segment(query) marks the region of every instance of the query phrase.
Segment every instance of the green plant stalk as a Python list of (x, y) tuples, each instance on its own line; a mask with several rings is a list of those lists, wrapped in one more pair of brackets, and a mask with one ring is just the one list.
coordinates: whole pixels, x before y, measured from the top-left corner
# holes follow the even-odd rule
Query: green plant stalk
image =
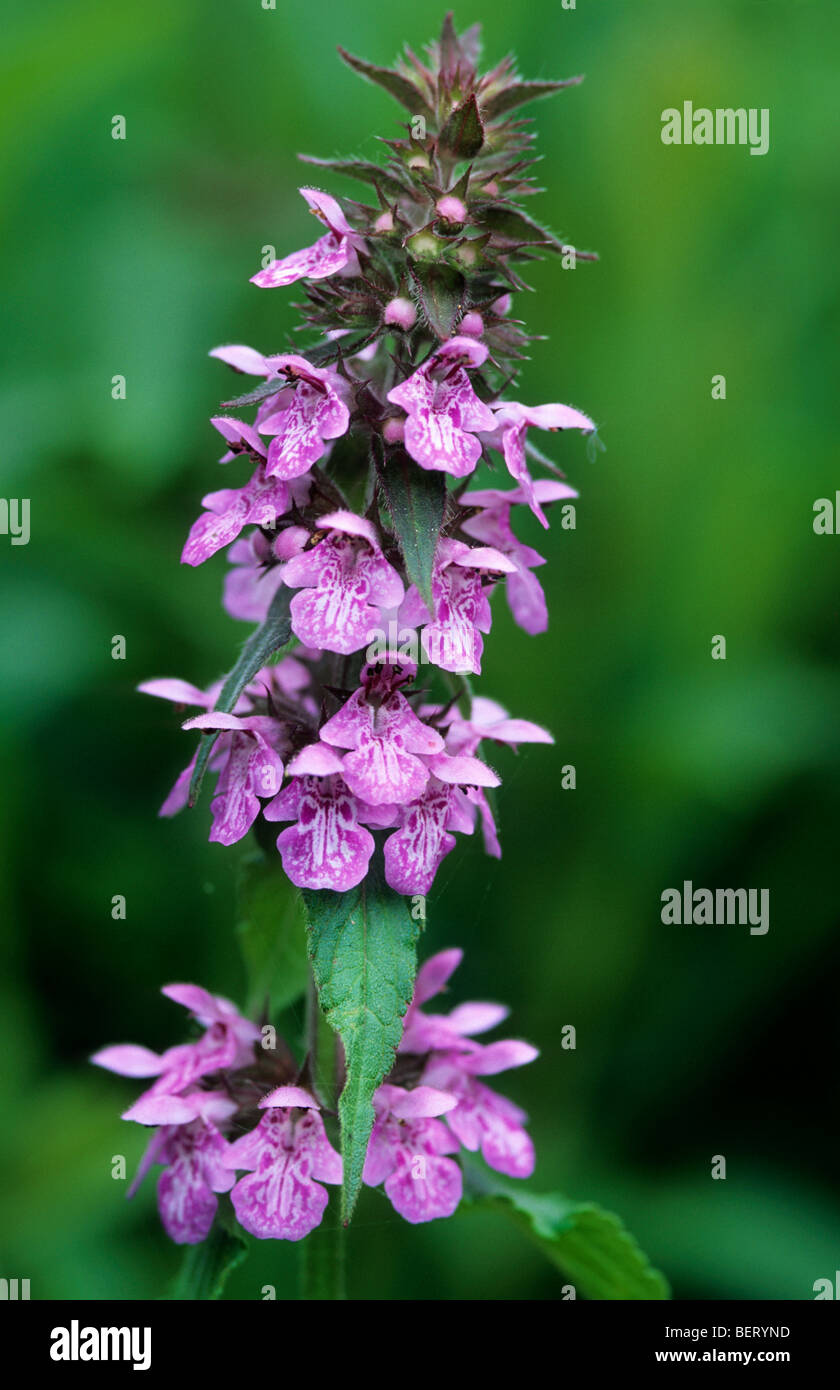
[[(322, 1223), (300, 1244), (300, 1299), (305, 1300), (346, 1300), (346, 1231), (340, 1220), (337, 1201), (332, 1200)], [(326, 1110), (335, 1113), (342, 1079), (343, 1063), (340, 1040), (328, 1024), (319, 1004), (314, 980), (310, 974), (306, 1008), (306, 1041), (314, 1091)]]

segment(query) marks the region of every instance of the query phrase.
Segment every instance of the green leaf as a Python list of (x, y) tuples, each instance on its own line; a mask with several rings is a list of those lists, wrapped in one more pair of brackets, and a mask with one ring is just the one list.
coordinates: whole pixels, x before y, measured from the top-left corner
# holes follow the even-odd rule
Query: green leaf
[(453, 110), (446, 121), (438, 137), (437, 146), (439, 153), (451, 160), (470, 160), (478, 154), (484, 143), (484, 130), (475, 96), (471, 94), (468, 98)]
[(239, 915), (237, 933), (247, 971), (248, 995), (245, 1013), (252, 1017), (257, 1016), (267, 1000), (273, 1017), (305, 994), (308, 980), (308, 960), (306, 942), (306, 917), (298, 891), (287, 878), (277, 855), (267, 856), (259, 851), (246, 857), (241, 867), (238, 889)]
[(665, 1277), (653, 1267), (618, 1217), (592, 1203), (574, 1202), (558, 1194), (538, 1194), (526, 1188), (503, 1183), (470, 1159), (465, 1166), (471, 1202), (497, 1210), (511, 1217), (573, 1285), (577, 1293), (594, 1300), (666, 1300), (671, 1296)]
[(413, 114), (434, 114), (420, 88), (397, 71), (377, 66), (354, 56), (339, 46), (338, 51), (342, 59), (355, 71), (372, 82), (382, 87)]
[(361, 160), (336, 158), (332, 159), (321, 158), (305, 155), (298, 155), (301, 161), (351, 177), (359, 181), (373, 185), (392, 197), (397, 197), (411, 189), (410, 181), (402, 182), (391, 171), (371, 162)]
[(443, 473), (419, 469), (403, 450), (396, 450), (386, 464), (379, 466), (379, 475), (409, 579), (414, 583), (430, 612), (434, 610), (431, 586), (434, 557), (442, 526), (446, 499), (446, 485)]
[(554, 93), (567, 87), (579, 85), (584, 79), (583, 75), (578, 75), (566, 80), (542, 82), (537, 81), (515, 83), (503, 88), (481, 105), (486, 119), (493, 119), (525, 103)]
[(498, 247), (508, 247), (523, 245), (541, 245), (546, 244), (556, 251), (564, 250), (563, 244), (554, 234), (513, 207), (498, 203), (487, 205), (477, 216), (477, 221), (493, 232), (493, 246)]
[(357, 888), (343, 895), (326, 890), (303, 890), (308, 919), (310, 954), (320, 1003), (329, 1023), (343, 1040), (347, 1077), (339, 1101), (344, 1180), (342, 1199), (342, 1219), (349, 1222), (360, 1190), (365, 1157), (374, 1117), (372, 1096), (391, 1067), (402, 1032), (402, 1019), (410, 1001), (416, 969), (416, 944), (418, 929), (405, 899), (386, 886), (376, 854), (365, 878)]
[(464, 278), (454, 267), (441, 262), (432, 262), (420, 265), (409, 261), (409, 270), (415, 285), (421, 308), (428, 325), (441, 342), (451, 336), (457, 320), (462, 314), (465, 285)]
[(259, 403), (283, 389), (287, 384), (286, 380), (276, 376), (240, 396), (222, 402), (222, 409), (237, 409)]
[(220, 1299), (229, 1275), (244, 1261), (249, 1249), (242, 1238), (226, 1230), (218, 1221), (205, 1241), (187, 1248), (180, 1270), (173, 1283), (168, 1299), (178, 1301), (195, 1300), (212, 1301)]
[[(247, 640), (236, 664), (226, 679), (213, 712), (230, 712), (245, 687), (272, 655), (288, 644), (292, 638), (290, 612), (292, 592), (284, 584), (278, 591), (271, 603), (265, 621)], [(194, 769), (189, 786), (189, 805), (193, 806), (197, 800), (212, 749), (219, 735), (219, 731), (210, 731), (201, 735)]]

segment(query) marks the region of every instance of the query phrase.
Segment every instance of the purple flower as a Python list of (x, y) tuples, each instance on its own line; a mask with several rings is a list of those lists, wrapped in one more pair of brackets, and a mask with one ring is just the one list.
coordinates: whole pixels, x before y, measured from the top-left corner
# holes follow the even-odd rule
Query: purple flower
[(264, 621), (272, 601), (282, 585), (283, 569), (281, 564), (275, 562), (271, 544), (261, 531), (255, 531), (248, 537), (237, 540), (229, 549), (227, 559), (232, 567), (225, 576), (223, 599), (223, 606), (230, 616), (240, 620), (256, 623)]
[(433, 1054), (423, 1073), (423, 1082), (442, 1089), (455, 1096), (457, 1104), (447, 1115), (447, 1124), (465, 1149), (474, 1152), (479, 1150), (490, 1167), (511, 1177), (526, 1178), (532, 1174), (535, 1162), (533, 1142), (524, 1126), (527, 1119), (526, 1113), (505, 1097), (498, 1095), (475, 1078), (526, 1064), (539, 1056), (537, 1049), (524, 1042), (509, 1040), (482, 1046), (474, 1045), (470, 1051), (456, 1051)]
[(398, 606), (404, 598), (404, 586), (397, 572), (384, 558), (373, 523), (346, 511), (337, 511), (319, 518), (319, 530), (326, 533), (323, 539), (310, 548), (291, 558), (284, 567), (283, 580), (289, 587), (303, 589), (291, 601), (292, 628), (299, 639), (307, 645), (342, 654), (350, 654), (364, 648), (385, 625), (387, 611)]
[(253, 1043), (261, 1037), (259, 1028), (239, 1014), (235, 1006), (225, 998), (211, 995), (201, 987), (188, 984), (177, 984), (163, 987), (162, 994), (188, 1009), (206, 1031), (197, 1042), (172, 1047), (160, 1056), (146, 1048), (131, 1044), (115, 1045), (98, 1051), (91, 1059), (93, 1063), (120, 1075), (136, 1077), (157, 1077), (156, 1081), (122, 1116), (143, 1124), (173, 1124), (186, 1123), (195, 1118), (194, 1102), (182, 1098), (183, 1093), (202, 1077), (229, 1068), (245, 1065), (252, 1055)]
[(425, 962), (418, 970), (412, 1002), (405, 1016), (402, 1038), (399, 1047), (400, 1052), (423, 1054), (436, 1050), (475, 1052), (479, 1047), (471, 1039), (471, 1035), (488, 1031), (504, 1020), (509, 1012), (506, 1006), (490, 1003), (468, 1003), (458, 1006), (448, 1015), (431, 1015), (424, 1012), (420, 1006), (443, 991), (449, 978), (463, 958), (463, 952), (456, 948), (438, 953)]
[(271, 527), (286, 511), (289, 505), (289, 490), (286, 483), (275, 478), (266, 478), (262, 465), (242, 489), (222, 489), (204, 496), (201, 503), (207, 510), (192, 526), (181, 556), (181, 562), (194, 566), (200, 565), (219, 550), (235, 541), (244, 527), (248, 525)]
[(128, 1194), (133, 1195), (151, 1165), (155, 1163), (166, 1165), (158, 1181), (157, 1194), (158, 1207), (163, 1227), (176, 1244), (195, 1244), (204, 1240), (210, 1232), (218, 1208), (217, 1194), (229, 1191), (236, 1178), (225, 1163), (229, 1145), (214, 1122), (226, 1120), (237, 1108), (223, 1093), (200, 1091), (185, 1097), (181, 1103), (194, 1109), (194, 1118), (185, 1122), (161, 1125), (153, 1135)]
[(274, 261), (251, 278), (251, 282), (262, 288), (273, 288), (287, 285), (303, 278), (322, 279), (342, 271), (346, 274), (358, 274), (357, 251), (364, 249), (364, 239), (351, 230), (336, 199), (314, 188), (304, 187), (299, 190), (313, 212), (327, 226), (327, 232), (311, 246)]
[(375, 809), (363, 805), (349, 790), (342, 776), (342, 763), (338, 754), (323, 744), (314, 744), (302, 750), (288, 765), (292, 780), (264, 809), (266, 821), (295, 821), (277, 837), (277, 846), (287, 875), (297, 887), (326, 888), (341, 892), (349, 891), (365, 877), (374, 846), (373, 836), (358, 822), (362, 818), (376, 817)]
[(578, 496), (577, 492), (565, 483), (548, 479), (539, 479), (533, 482), (531, 494), (520, 488), (505, 491), (494, 489), (469, 491), (461, 495), (461, 504), (482, 509), (464, 522), (462, 528), (467, 534), (497, 549), (513, 562), (516, 570), (506, 576), (506, 590), (509, 607), (517, 624), (531, 636), (546, 631), (548, 624), (547, 606), (542, 586), (531, 570), (547, 562), (536, 550), (520, 542), (514, 534), (511, 525), (512, 506), (524, 503), (529, 506), (531, 496), (540, 504)]
[(377, 1186), (384, 1181), (385, 1191), (396, 1211), (412, 1224), (453, 1215), (462, 1195), (462, 1176), (459, 1166), (447, 1156), (458, 1151), (458, 1142), (437, 1117), (450, 1111), (456, 1103), (451, 1095), (425, 1085), (410, 1090), (384, 1083), (373, 1096), (376, 1117), (365, 1161), (363, 1180), (368, 1186)]
[(399, 828), (387, 840), (384, 847), (385, 875), (388, 883), (396, 892), (409, 895), (428, 894), (440, 864), (456, 843), (452, 831), (472, 834), (474, 814), (462, 793), (466, 786), (498, 786), (499, 779), (493, 771), (477, 758), (466, 756), (452, 757), (443, 752), (426, 759), (430, 774), (426, 789), (418, 799), (399, 811)]
[(291, 383), (262, 403), (257, 413), (256, 428), (261, 434), (273, 436), (269, 445), (265, 473), (267, 478), (294, 479), (304, 474), (323, 457), (330, 441), (345, 434), (349, 424), (349, 410), (345, 399), (349, 390), (347, 381), (331, 368), (318, 368), (296, 354), (285, 354), (273, 359), (278, 371)]
[(493, 406), (494, 423), (491, 434), (485, 437), (485, 443), (502, 451), (509, 472), (522, 490), (527, 504), (544, 527), (548, 528), (548, 522), (540, 505), (526, 462), (525, 438), (529, 426), (552, 431), (576, 428), (588, 434), (595, 430), (595, 424), (581, 412), (569, 406), (554, 403), (531, 408), (516, 402), (504, 402)]
[(269, 716), (257, 715), (241, 716), (215, 711), (197, 716), (185, 722), (183, 729), (222, 730), (228, 735), (211, 808), (213, 822), (209, 839), (227, 845), (235, 843), (244, 837), (258, 816), (261, 808), (260, 798), (274, 798), (281, 785), (284, 771), (283, 756), (288, 750), (284, 723)]
[(362, 673), (362, 686), (320, 730), (321, 741), (338, 748), (351, 750), (341, 760), (342, 775), (351, 792), (370, 806), (404, 805), (423, 795), (431, 773), (421, 755), (433, 755), (444, 751), (444, 741), (440, 734), (419, 719), (398, 687), (415, 674), (393, 664), (364, 666)]
[(421, 636), (422, 650), (427, 660), (444, 670), (454, 673), (480, 673), (483, 644), (481, 633), (489, 633), (492, 619), (485, 583), (501, 573), (510, 574), (516, 570), (515, 563), (497, 550), (486, 546), (472, 548), (461, 541), (445, 538), (438, 543), (432, 577), (433, 619), (414, 585), (410, 588), (397, 618), (400, 623), (414, 628), (424, 624)]
[(247, 1232), (260, 1239), (300, 1240), (320, 1224), (329, 1197), (321, 1183), (340, 1184), (342, 1180), (342, 1162), (327, 1138), (317, 1102), (309, 1092), (297, 1086), (282, 1086), (263, 1098), (258, 1105), (266, 1112), (255, 1129), (233, 1142), (227, 1149), (223, 1161), (229, 1169), (249, 1170), (234, 1186), (231, 1197), (238, 1221)]
[(405, 445), (410, 456), (424, 469), (449, 472), (458, 478), (473, 472), (483, 448), (476, 433), (495, 430), (496, 420), (491, 410), (477, 397), (465, 367), (480, 367), (488, 356), (488, 349), (471, 337), (461, 336), (449, 339), (430, 355), (419, 369), (388, 393), (387, 399), (406, 410)]

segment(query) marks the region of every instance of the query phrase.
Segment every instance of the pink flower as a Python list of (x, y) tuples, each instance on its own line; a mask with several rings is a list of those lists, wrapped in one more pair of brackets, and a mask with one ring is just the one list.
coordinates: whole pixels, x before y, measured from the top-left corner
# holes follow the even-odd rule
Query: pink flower
[(285, 354), (273, 359), (277, 369), (291, 384), (261, 404), (257, 416), (257, 430), (262, 434), (273, 436), (268, 451), (265, 476), (290, 480), (305, 474), (326, 452), (327, 442), (345, 434), (349, 424), (349, 411), (345, 398), (348, 394), (348, 383), (333, 368), (317, 368), (299, 355)]
[(263, 1098), (258, 1105), (266, 1112), (255, 1129), (231, 1143), (223, 1159), (228, 1169), (249, 1170), (234, 1186), (231, 1197), (238, 1221), (247, 1232), (260, 1239), (300, 1240), (320, 1224), (329, 1197), (321, 1183), (340, 1184), (342, 1180), (342, 1160), (329, 1143), (315, 1098), (299, 1086), (282, 1086)]
[(450, 1111), (456, 1103), (452, 1096), (423, 1084), (409, 1091), (399, 1086), (384, 1083), (373, 1096), (376, 1117), (365, 1161), (363, 1180), (368, 1186), (377, 1186), (384, 1181), (385, 1191), (396, 1211), (412, 1224), (453, 1215), (462, 1195), (462, 1176), (459, 1166), (446, 1156), (458, 1151), (458, 1143), (438, 1117)]
[(577, 497), (577, 492), (565, 483), (548, 479), (534, 480), (530, 493), (521, 487), (506, 491), (493, 489), (469, 491), (461, 495), (462, 506), (480, 508), (479, 513), (464, 522), (461, 527), (467, 534), (499, 550), (513, 562), (516, 570), (506, 576), (507, 602), (517, 624), (532, 636), (544, 632), (548, 625), (547, 605), (541, 584), (531, 571), (546, 561), (536, 550), (520, 542), (514, 534), (511, 525), (512, 506), (524, 503), (530, 506), (532, 498), (538, 505), (561, 499)]
[(515, 563), (497, 550), (486, 546), (472, 548), (460, 541), (444, 538), (438, 543), (432, 576), (433, 618), (414, 585), (410, 588), (399, 614), (399, 622), (410, 627), (424, 625), (421, 636), (422, 650), (427, 660), (444, 670), (456, 673), (472, 672), (480, 675), (483, 644), (482, 634), (490, 631), (492, 618), (484, 582), (502, 573), (514, 573)]
[(249, 537), (236, 540), (229, 550), (227, 558), (232, 567), (225, 576), (223, 606), (231, 617), (254, 623), (264, 622), (270, 606), (283, 581), (283, 566), (279, 563), (275, 563), (271, 545), (261, 531), (255, 531)]
[(382, 612), (400, 605), (404, 596), (404, 587), (398, 573), (384, 558), (373, 523), (346, 511), (337, 511), (319, 518), (319, 530), (326, 533), (325, 537), (309, 549), (291, 558), (284, 567), (283, 580), (289, 587), (303, 589), (291, 601), (292, 628), (300, 640), (310, 646), (343, 654), (351, 654), (366, 646), (386, 622)]
[(239, 1015), (235, 1006), (225, 998), (211, 995), (201, 987), (188, 984), (174, 984), (161, 989), (164, 995), (188, 1009), (206, 1031), (197, 1042), (176, 1046), (159, 1055), (146, 1048), (131, 1044), (116, 1045), (98, 1051), (91, 1059), (93, 1063), (120, 1075), (136, 1077), (158, 1077), (156, 1081), (122, 1116), (144, 1124), (184, 1124), (195, 1118), (194, 1102), (181, 1098), (184, 1092), (202, 1077), (229, 1068), (245, 1065), (252, 1055), (253, 1043), (261, 1037), (259, 1027)]
[(373, 836), (358, 821), (376, 813), (361, 803), (349, 790), (341, 775), (342, 763), (339, 755), (322, 743), (305, 748), (290, 762), (288, 770), (293, 778), (264, 810), (266, 821), (295, 821), (277, 837), (277, 846), (287, 875), (297, 887), (326, 888), (339, 892), (349, 891), (365, 877), (374, 848)]
[(155, 1131), (128, 1195), (132, 1196), (149, 1167), (154, 1163), (166, 1165), (158, 1181), (157, 1196), (160, 1218), (167, 1233), (176, 1244), (195, 1244), (205, 1240), (213, 1224), (218, 1206), (216, 1194), (230, 1191), (236, 1177), (225, 1164), (228, 1144), (214, 1122), (226, 1120), (237, 1108), (223, 1093), (201, 1091), (184, 1098), (194, 1111), (195, 1118), (186, 1122), (162, 1126)]
[(463, 1146), (474, 1153), (479, 1150), (490, 1167), (511, 1177), (526, 1178), (532, 1174), (535, 1162), (533, 1143), (524, 1126), (528, 1116), (519, 1107), (477, 1080), (477, 1076), (493, 1074), (528, 1063), (539, 1055), (537, 1049), (524, 1042), (509, 1040), (482, 1046), (474, 1045), (474, 1050), (433, 1054), (423, 1073), (423, 1082), (447, 1091), (456, 1098), (457, 1104), (447, 1115), (447, 1124)]
[(552, 404), (531, 408), (516, 402), (502, 402), (493, 407), (494, 424), (490, 435), (484, 438), (486, 443), (502, 452), (510, 474), (520, 486), (528, 505), (544, 527), (549, 525), (540, 504), (526, 462), (525, 439), (529, 426), (552, 431), (575, 428), (589, 434), (596, 429), (594, 423), (581, 412), (569, 406)]
[(398, 812), (399, 829), (386, 840), (384, 851), (386, 881), (396, 892), (411, 895), (429, 893), (441, 861), (455, 846), (453, 831), (472, 834), (474, 813), (464, 793), (465, 786), (499, 786), (499, 779), (493, 771), (477, 758), (465, 756), (453, 757), (443, 753), (425, 759), (431, 775), (422, 796)]
[(342, 775), (351, 792), (370, 806), (405, 805), (423, 794), (431, 774), (421, 755), (433, 755), (444, 751), (444, 741), (440, 734), (419, 719), (398, 687), (415, 674), (388, 663), (382, 666), (366, 665), (361, 673), (362, 686), (320, 730), (321, 741), (338, 748), (351, 750), (341, 760)]
[(208, 839), (227, 845), (235, 843), (244, 837), (258, 816), (261, 808), (260, 798), (274, 797), (281, 786), (284, 771), (283, 756), (288, 749), (284, 724), (269, 716), (257, 715), (241, 716), (215, 711), (197, 716), (185, 722), (183, 729), (222, 730), (229, 734), (211, 808), (213, 823)]
[(509, 1012), (506, 1006), (490, 1003), (468, 1003), (458, 1006), (448, 1015), (429, 1015), (422, 1010), (422, 1004), (443, 991), (449, 978), (461, 962), (464, 953), (458, 948), (441, 952), (430, 958), (418, 970), (412, 1002), (405, 1016), (402, 1038), (399, 1047), (400, 1052), (424, 1054), (434, 1050), (477, 1052), (479, 1046), (471, 1041), (471, 1035), (488, 1031), (504, 1020)]
[(313, 188), (305, 187), (299, 190), (313, 212), (327, 227), (326, 233), (311, 246), (274, 261), (251, 278), (251, 282), (263, 288), (273, 288), (287, 285), (303, 278), (322, 279), (342, 271), (346, 274), (358, 274), (358, 263), (356, 252), (364, 249), (364, 239), (352, 231), (335, 199)]
[(181, 556), (181, 562), (194, 566), (200, 565), (219, 550), (235, 541), (244, 527), (248, 525), (271, 527), (286, 511), (289, 505), (289, 490), (286, 483), (275, 478), (266, 478), (264, 470), (261, 466), (242, 489), (222, 489), (204, 496), (201, 503), (207, 510), (192, 526)]
[(481, 431), (493, 431), (496, 426), (495, 416), (474, 392), (466, 367), (478, 367), (487, 359), (488, 349), (468, 335), (447, 340), (409, 377), (389, 392), (387, 399), (406, 410), (405, 445), (410, 456), (426, 470), (446, 471), (457, 477), (465, 476), (473, 471), (481, 455), (482, 445), (476, 434)]

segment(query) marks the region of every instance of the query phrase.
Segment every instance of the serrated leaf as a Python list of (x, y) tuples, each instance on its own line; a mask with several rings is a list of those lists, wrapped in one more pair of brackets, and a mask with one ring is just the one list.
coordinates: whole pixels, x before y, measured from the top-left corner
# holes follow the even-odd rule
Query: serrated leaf
[(422, 311), (429, 326), (441, 342), (451, 336), (457, 320), (462, 313), (465, 284), (463, 275), (454, 267), (441, 262), (433, 262), (421, 265), (409, 261), (409, 270), (414, 282)]
[(267, 856), (260, 851), (247, 857), (241, 867), (238, 888), (238, 912), (237, 933), (247, 972), (248, 992), (245, 1013), (256, 1017), (267, 1001), (273, 1017), (305, 994), (308, 980), (308, 960), (306, 938), (306, 915), (298, 892), (286, 876), (278, 856)]
[[(273, 654), (289, 643), (292, 637), (290, 611), (292, 592), (285, 586), (281, 586), (271, 603), (265, 620), (247, 640), (236, 664), (226, 679), (214, 708), (214, 712), (230, 712), (247, 684)], [(195, 765), (190, 783), (188, 801), (190, 806), (194, 805), (199, 794), (211, 752), (219, 735), (218, 730), (201, 734)]]
[(347, 359), (371, 344), (379, 336), (380, 330), (378, 326), (374, 331), (365, 330), (354, 333), (348, 333), (342, 337), (325, 343), (315, 348), (305, 350), (306, 361), (315, 366), (324, 366), (336, 361), (341, 357)]
[(380, 189), (393, 197), (397, 197), (411, 189), (410, 182), (403, 183), (390, 171), (377, 164), (362, 160), (337, 158), (333, 159), (320, 158), (306, 155), (298, 155), (301, 161), (342, 174)]
[(346, 1078), (339, 1101), (344, 1180), (342, 1195), (342, 1220), (349, 1221), (359, 1194), (366, 1152), (374, 1118), (372, 1096), (391, 1067), (402, 1033), (402, 1019), (411, 998), (416, 970), (417, 923), (413, 921), (407, 902), (386, 885), (375, 854), (367, 876), (355, 890), (341, 894), (323, 890), (303, 890), (307, 914), (310, 955), (320, 1003), (332, 1028), (341, 1036), (345, 1052)]
[(446, 121), (437, 139), (437, 150), (446, 158), (458, 161), (474, 159), (484, 145), (484, 130), (475, 96), (471, 94), (468, 98), (453, 110)]
[(222, 408), (241, 408), (260, 403), (272, 395), (276, 394), (288, 384), (285, 378), (274, 377), (240, 396), (222, 402)]
[(432, 575), (435, 553), (443, 522), (446, 499), (446, 483), (443, 473), (420, 469), (403, 450), (398, 450), (379, 469), (379, 475), (409, 579), (414, 583), (430, 612), (434, 611), (432, 592)]
[(342, 59), (355, 71), (372, 82), (382, 87), (413, 114), (427, 113), (433, 114), (425, 96), (415, 84), (397, 71), (377, 66), (354, 56), (339, 46), (338, 51)]
[(566, 80), (542, 82), (537, 81), (513, 83), (503, 88), (482, 104), (482, 110), (486, 119), (493, 119), (523, 104), (554, 93), (567, 87), (579, 85), (585, 79), (582, 74)]
[(186, 1249), (180, 1270), (173, 1283), (168, 1299), (178, 1301), (194, 1300), (213, 1301), (220, 1299), (229, 1275), (244, 1261), (248, 1253), (248, 1248), (244, 1240), (227, 1230), (217, 1221), (206, 1240)]
[(483, 208), (479, 216), (481, 225), (490, 229), (493, 234), (493, 244), (497, 247), (528, 245), (548, 245), (552, 250), (560, 251), (564, 249), (563, 244), (554, 234), (515, 208), (501, 204), (491, 204)]
[(670, 1291), (664, 1276), (653, 1267), (619, 1217), (592, 1203), (575, 1202), (558, 1194), (538, 1194), (528, 1189), (499, 1181), (489, 1170), (479, 1169), (474, 1160), (468, 1160), (466, 1165), (471, 1202), (480, 1206), (492, 1208), (512, 1217), (575, 1288), (576, 1292), (594, 1300), (668, 1300)]

